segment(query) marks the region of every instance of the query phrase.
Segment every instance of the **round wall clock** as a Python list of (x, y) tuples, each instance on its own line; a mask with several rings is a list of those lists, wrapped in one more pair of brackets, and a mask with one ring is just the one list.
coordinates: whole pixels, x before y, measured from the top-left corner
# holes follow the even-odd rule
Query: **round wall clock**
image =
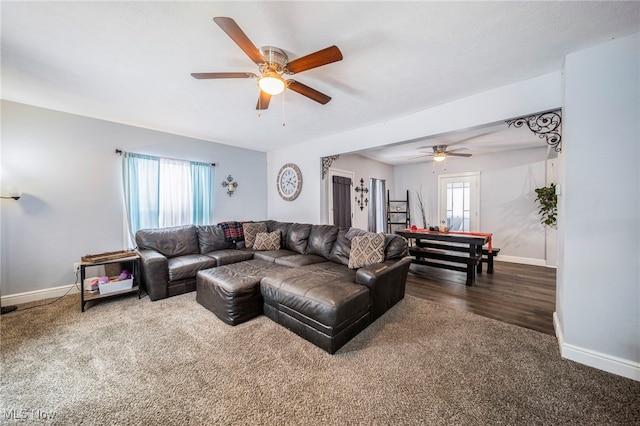
[(299, 196), (302, 186), (302, 176), (299, 168), (294, 163), (288, 163), (283, 165), (278, 174), (277, 179), (277, 187), (279, 195), (286, 201), (293, 201)]

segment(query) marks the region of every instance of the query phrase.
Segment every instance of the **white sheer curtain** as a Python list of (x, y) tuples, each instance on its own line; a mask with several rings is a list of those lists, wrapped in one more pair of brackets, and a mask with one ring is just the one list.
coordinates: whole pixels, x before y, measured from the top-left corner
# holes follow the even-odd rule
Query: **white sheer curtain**
[(386, 199), (385, 180), (370, 178), (370, 198), (368, 214), (368, 227), (370, 232), (386, 232)]
[(192, 223), (193, 213), (193, 188), (191, 174), (191, 167), (189, 162), (164, 158), (160, 158), (160, 172), (159, 174), (160, 186), (159, 202), (160, 206), (159, 227), (163, 227), (190, 224)]
[(131, 153), (123, 153), (123, 161), (122, 165), (124, 194), (128, 229), (131, 242), (135, 241), (134, 235), (139, 229), (154, 228), (187, 224), (207, 225), (211, 222), (213, 182), (213, 168), (212, 164), (169, 159)]

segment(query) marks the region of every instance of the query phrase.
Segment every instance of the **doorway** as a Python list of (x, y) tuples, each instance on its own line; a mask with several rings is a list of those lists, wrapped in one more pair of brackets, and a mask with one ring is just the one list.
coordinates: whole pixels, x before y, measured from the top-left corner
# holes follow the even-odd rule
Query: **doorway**
[(353, 214), (353, 199), (351, 195), (351, 190), (354, 177), (354, 172), (336, 169), (329, 169), (328, 173), (327, 204), (329, 209), (328, 214), (329, 223), (344, 228), (350, 228), (352, 224)]
[(479, 207), (479, 201), (480, 197), (479, 190), (479, 172), (470, 172), (466, 173), (441, 175), (438, 177), (439, 223), (444, 224), (452, 231), (474, 232), (478, 232), (480, 228)]

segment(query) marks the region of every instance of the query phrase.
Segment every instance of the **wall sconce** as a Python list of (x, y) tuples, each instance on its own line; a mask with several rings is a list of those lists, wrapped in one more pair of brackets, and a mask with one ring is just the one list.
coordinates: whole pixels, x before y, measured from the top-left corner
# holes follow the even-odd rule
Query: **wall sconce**
[(229, 175), (226, 179), (226, 181), (223, 181), (222, 184), (223, 187), (227, 188), (227, 192), (228, 196), (232, 196), (238, 186), (238, 183), (233, 181), (233, 179), (231, 175)]
[(10, 189), (12, 190), (8, 191), (11, 195), (7, 196), (0, 196), (1, 199), (9, 199), (18, 200), (21, 198), (22, 194), (23, 193), (19, 190), (15, 189)]
[(359, 187), (355, 187), (355, 191), (359, 194), (359, 198), (357, 195), (355, 198), (361, 211), (363, 210), (365, 205), (368, 205), (368, 198), (364, 198), (364, 194), (366, 194), (369, 192), (368, 188), (364, 187), (364, 182), (362, 177), (360, 180), (360, 185)]

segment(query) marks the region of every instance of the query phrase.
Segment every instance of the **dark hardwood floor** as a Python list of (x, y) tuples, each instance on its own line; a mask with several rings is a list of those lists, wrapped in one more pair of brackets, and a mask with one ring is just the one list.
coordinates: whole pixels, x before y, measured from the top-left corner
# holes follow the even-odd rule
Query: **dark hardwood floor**
[(478, 274), (474, 285), (469, 287), (465, 285), (466, 273), (412, 264), (407, 281), (406, 294), (425, 299), (447, 306), (549, 334), (555, 335), (552, 315), (555, 310), (556, 284), (556, 269), (505, 262), (499, 262), (496, 257), (494, 274), (486, 274), (486, 264), (482, 274)]

